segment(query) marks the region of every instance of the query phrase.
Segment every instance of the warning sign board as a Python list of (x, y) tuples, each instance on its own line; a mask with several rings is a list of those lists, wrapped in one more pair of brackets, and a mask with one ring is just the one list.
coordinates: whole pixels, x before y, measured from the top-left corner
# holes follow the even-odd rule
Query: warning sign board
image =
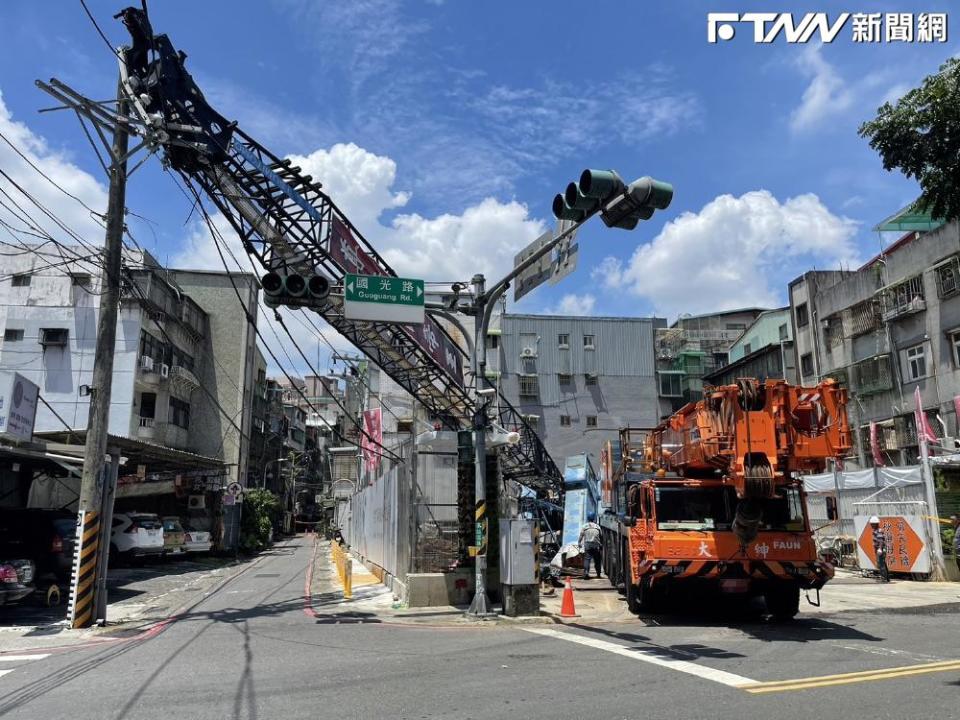
[[(886, 537), (887, 543), (887, 567), (891, 572), (916, 573), (929, 573), (931, 569), (925, 526), (922, 517), (917, 515), (897, 515), (895, 516), (879, 516), (880, 526)], [(854, 520), (858, 544), (857, 551), (861, 568), (876, 569), (876, 555), (873, 543), (873, 531), (868, 522), (870, 516), (855, 516)]]

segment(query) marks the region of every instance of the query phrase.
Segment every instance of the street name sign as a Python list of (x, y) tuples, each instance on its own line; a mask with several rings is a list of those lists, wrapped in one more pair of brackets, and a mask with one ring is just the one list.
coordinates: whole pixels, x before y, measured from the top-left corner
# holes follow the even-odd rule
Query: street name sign
[(407, 324), (423, 324), (425, 320), (424, 299), (424, 280), (375, 275), (368, 275), (347, 273), (344, 277), (344, 318), (352, 320), (361, 320), (402, 323)]

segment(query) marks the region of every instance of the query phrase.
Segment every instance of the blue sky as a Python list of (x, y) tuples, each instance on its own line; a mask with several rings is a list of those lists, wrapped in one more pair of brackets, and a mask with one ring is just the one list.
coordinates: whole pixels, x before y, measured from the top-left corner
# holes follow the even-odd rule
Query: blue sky
[[(849, 27), (830, 45), (754, 44), (745, 25), (731, 42), (708, 44), (706, 12), (747, 12), (758, 7), (733, 3), (569, 3), (360, 0), (351, 1), (155, 2), (151, 3), (152, 24), (189, 55), (188, 66), (214, 106), (278, 154), (297, 156), (402, 273), (440, 280), (467, 279), (477, 268), (492, 276), (503, 272), (516, 252), (551, 223), (550, 200), (585, 167), (616, 168), (628, 179), (647, 174), (672, 182), (677, 190), (671, 207), (630, 233), (608, 230), (596, 221), (581, 233), (579, 270), (559, 285), (543, 287), (519, 304), (517, 310), (667, 316), (743, 305), (782, 303), (788, 281), (810, 267), (851, 266), (877, 252), (879, 239), (869, 228), (916, 197), (916, 186), (887, 171), (855, 130), (884, 99), (897, 97), (958, 51), (959, 25), (947, 43), (854, 45)], [(55, 76), (95, 98), (112, 96), (117, 66), (77, 2), (7, 1), (0, 6), (0, 82), (6, 127), (19, 122), (22, 140), (37, 144), (36, 155), (99, 199), (105, 181), (75, 121), (66, 116), (35, 113), (49, 102), (32, 81)], [(160, 260), (182, 265), (211, 263), (209, 241), (188, 215), (190, 206), (153, 160), (131, 178), (127, 207), (150, 221), (130, 218), (130, 229)], [(779, 9), (801, 12), (949, 12), (948, 2), (899, 0), (864, 4), (796, 3)], [(123, 4), (93, 0), (87, 3), (113, 43), (125, 42), (126, 32), (112, 16)]]

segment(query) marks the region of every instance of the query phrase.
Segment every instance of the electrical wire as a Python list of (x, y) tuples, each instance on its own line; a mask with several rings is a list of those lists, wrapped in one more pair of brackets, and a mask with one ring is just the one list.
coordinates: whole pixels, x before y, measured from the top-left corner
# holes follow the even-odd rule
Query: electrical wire
[[(255, 321), (242, 299), (233, 277), (235, 273), (229, 269), (223, 247), (226, 246), (228, 252), (239, 268), (239, 263), (228, 247), (226, 242), (213, 223), (211, 218), (203, 204), (199, 193), (187, 177), (180, 173), (186, 186), (196, 198), (197, 204), (213, 240), (215, 247), (248, 322), (254, 329), (269, 354), (295, 391), (311, 410), (319, 415), (319, 411), (296, 383), (283, 366), (257, 326)], [(333, 398), (361, 435), (385, 452), (391, 460), (402, 463), (403, 459), (384, 446), (369, 434), (356, 419), (351, 417), (345, 406), (338, 399)], [(318, 374), (280, 318), (280, 324), (313, 373)], [(280, 347), (286, 352), (281, 342)], [(278, 344), (280, 339), (277, 334)], [(279, 319), (279, 313), (275, 316)]]
[(80, 4), (99, 35), (110, 50), (112, 54), (118, 57), (122, 57), (117, 50), (111, 43), (99, 25), (86, 4), (85, 0), (80, 0)]

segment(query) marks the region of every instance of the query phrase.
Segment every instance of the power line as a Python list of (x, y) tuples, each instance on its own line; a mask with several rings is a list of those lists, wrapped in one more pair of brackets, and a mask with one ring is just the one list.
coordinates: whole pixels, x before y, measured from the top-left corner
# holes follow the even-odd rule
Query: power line
[[(256, 322), (245, 305), (233, 278), (233, 273), (228, 267), (221, 244), (226, 247), (226, 242), (217, 230), (203, 204), (199, 194), (187, 177), (183, 176), (184, 183), (194, 195), (197, 201), (197, 205), (202, 215), (213, 240), (215, 247), (248, 322), (262, 341), (265, 348), (280, 370), (290, 383), (292, 388), (314, 413), (320, 413), (282, 365), (256, 325)], [(344, 412), (359, 432), (396, 462), (403, 462), (402, 459), (371, 436), (355, 418), (350, 417), (349, 412), (337, 399), (333, 398), (335, 402)], [(307, 358), (283, 322), (279, 320), (281, 325), (309, 367), (316, 374)], [(239, 268), (239, 263), (227, 246), (227, 251)]]
[(80, 4), (99, 35), (110, 50), (112, 54), (118, 57), (121, 57), (116, 48), (112, 45), (87, 6), (85, 0), (80, 0)]

